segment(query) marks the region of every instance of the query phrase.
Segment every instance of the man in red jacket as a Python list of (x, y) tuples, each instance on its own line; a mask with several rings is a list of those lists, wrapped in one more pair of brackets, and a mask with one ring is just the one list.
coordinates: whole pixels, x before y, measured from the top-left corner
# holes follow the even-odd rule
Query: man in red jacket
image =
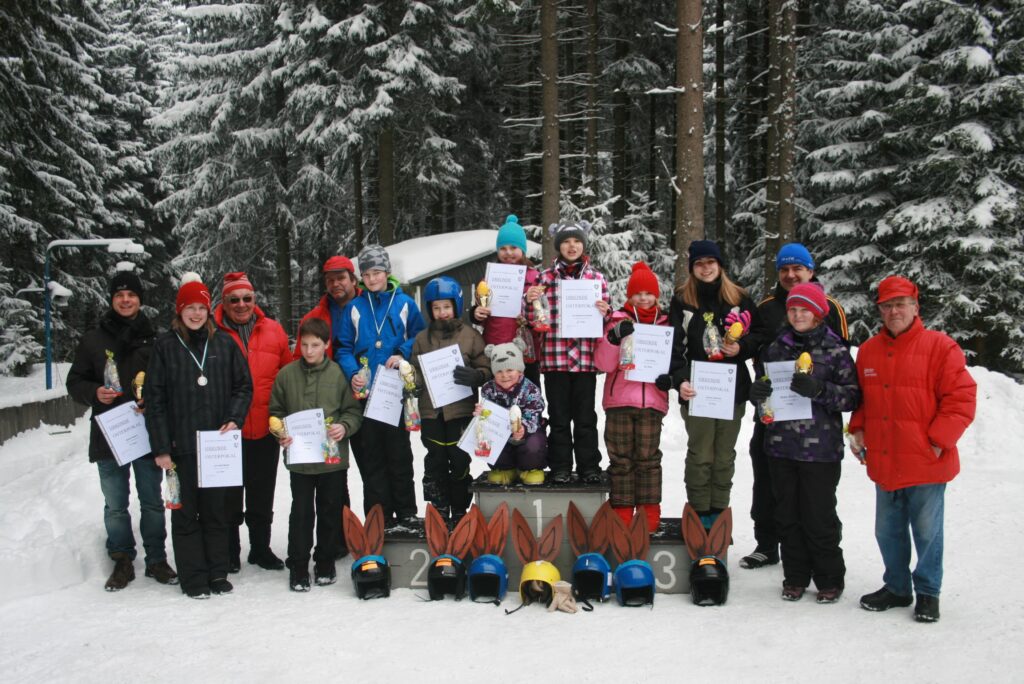
[[(331, 334), (326, 353), (327, 358), (334, 359), (336, 331), (340, 329), (340, 321), (341, 315), (347, 304), (360, 294), (354, 265), (348, 257), (338, 255), (330, 257), (323, 265), (324, 284), (326, 292), (315, 307), (302, 318), (299, 325), (311, 318), (319, 318), (327, 324)], [(347, 469), (340, 473), (342, 507), (351, 505), (347, 482)], [(336, 559), (340, 560), (349, 554), (342, 527)], [(297, 333), (293, 356), (296, 360), (301, 357), (301, 352)]]
[[(248, 528), (250, 545), (248, 563), (270, 570), (284, 570), (284, 562), (272, 552), (270, 545), (274, 498), (280, 450), (276, 438), (269, 434), (268, 418), (270, 393), (278, 371), (293, 360), (286, 334), (280, 324), (267, 316), (257, 305), (253, 286), (244, 272), (225, 274), (221, 302), (214, 311), (214, 318), (217, 325), (234, 339), (247, 359), (253, 383), (253, 398), (243, 427), (243, 487), (229, 489), (226, 498), (230, 537), (229, 571), (234, 573), (240, 571), (240, 526), (244, 520)], [(243, 489), (246, 509), (243, 514)]]
[[(916, 592), (915, 619), (921, 623), (939, 620), (939, 596), (942, 579), (944, 488), (959, 472), (958, 441), (975, 417), (976, 383), (967, 371), (964, 354), (954, 340), (939, 331), (926, 330), (919, 317), (918, 288), (906, 278), (890, 275), (879, 284), (877, 303), (884, 328), (860, 347), (857, 359), (858, 377), (864, 400), (850, 422), (851, 449), (867, 467), (869, 477), (876, 483), (876, 510), (875, 533), (885, 567), (883, 588), (860, 598), (862, 608), (876, 612), (910, 605)], [(916, 567), (910, 572), (911, 533), (918, 558)]]

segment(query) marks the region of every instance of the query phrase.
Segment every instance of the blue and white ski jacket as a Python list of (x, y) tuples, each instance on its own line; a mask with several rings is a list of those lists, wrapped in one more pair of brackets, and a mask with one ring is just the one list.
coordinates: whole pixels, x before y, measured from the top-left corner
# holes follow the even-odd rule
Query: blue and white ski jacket
[[(426, 327), (421, 314), (414, 300), (402, 291), (397, 280), (389, 275), (388, 287), (385, 291), (377, 293), (364, 289), (360, 295), (347, 304), (342, 314), (340, 330), (333, 331), (336, 341), (335, 360), (339, 363), (349, 381), (360, 368), (359, 357), (368, 357), (371, 375), (393, 355), (400, 355), (409, 360), (415, 336)], [(379, 349), (376, 344), (379, 338), (381, 343)]]

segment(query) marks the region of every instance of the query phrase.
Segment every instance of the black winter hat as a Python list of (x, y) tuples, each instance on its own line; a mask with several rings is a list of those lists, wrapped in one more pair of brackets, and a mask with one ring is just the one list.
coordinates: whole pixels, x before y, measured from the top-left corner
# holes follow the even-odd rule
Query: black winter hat
[(132, 271), (118, 271), (110, 281), (109, 292), (111, 299), (117, 292), (128, 290), (135, 293), (142, 302), (144, 294), (144, 288), (141, 279)]
[(725, 265), (719, 246), (713, 241), (709, 240), (695, 240), (690, 243), (688, 251), (689, 269), (692, 273), (694, 264), (698, 259), (711, 257), (716, 259), (723, 268)]

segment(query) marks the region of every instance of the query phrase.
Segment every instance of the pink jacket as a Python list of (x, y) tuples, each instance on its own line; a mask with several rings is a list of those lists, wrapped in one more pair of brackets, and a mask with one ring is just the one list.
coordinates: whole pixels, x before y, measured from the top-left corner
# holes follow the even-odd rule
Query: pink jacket
[[(668, 392), (660, 390), (652, 383), (646, 383), (628, 380), (625, 371), (619, 371), (619, 346), (610, 344), (607, 339), (607, 332), (619, 321), (625, 319), (633, 320), (632, 316), (621, 310), (609, 314), (609, 319), (605, 326), (605, 334), (597, 342), (594, 359), (597, 369), (606, 373), (602, 405), (604, 409), (627, 407), (652, 409), (667, 415), (668, 407)], [(668, 325), (668, 316), (659, 313), (655, 325)]]

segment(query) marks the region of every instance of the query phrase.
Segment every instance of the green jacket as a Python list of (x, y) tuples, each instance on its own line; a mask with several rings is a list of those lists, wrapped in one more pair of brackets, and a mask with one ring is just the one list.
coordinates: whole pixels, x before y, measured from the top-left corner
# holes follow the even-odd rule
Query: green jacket
[(349, 460), (349, 439), (360, 427), (363, 419), (361, 405), (353, 396), (348, 382), (339, 366), (334, 361), (325, 358), (319, 365), (310, 368), (301, 357), (282, 368), (276, 377), (271, 393), (269, 408), (270, 416), (281, 418), (296, 412), (317, 408), (324, 409), (324, 415), (345, 426), (347, 435), (338, 445), (341, 458), (341, 464), (306, 464), (288, 465), (286, 459), (286, 467), (291, 471), (303, 474), (319, 474), (347, 468)]

